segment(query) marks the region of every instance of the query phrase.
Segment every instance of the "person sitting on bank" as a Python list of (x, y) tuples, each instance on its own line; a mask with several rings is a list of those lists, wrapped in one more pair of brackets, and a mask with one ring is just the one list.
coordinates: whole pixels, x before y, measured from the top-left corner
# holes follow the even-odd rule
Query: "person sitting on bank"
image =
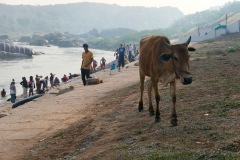
[(111, 69), (109, 70), (115, 70), (116, 68), (116, 66), (114, 62), (111, 66)]
[(69, 79), (72, 79), (73, 77), (71, 73), (69, 73)]
[(1, 92), (1, 96), (4, 97), (6, 96), (6, 92), (4, 88)]
[(58, 78), (59, 77), (55, 77), (53, 84), (53, 86), (59, 86), (60, 84), (60, 82)]
[(61, 80), (63, 81), (61, 82), (67, 82), (68, 81), (68, 77), (64, 74), (64, 75)]

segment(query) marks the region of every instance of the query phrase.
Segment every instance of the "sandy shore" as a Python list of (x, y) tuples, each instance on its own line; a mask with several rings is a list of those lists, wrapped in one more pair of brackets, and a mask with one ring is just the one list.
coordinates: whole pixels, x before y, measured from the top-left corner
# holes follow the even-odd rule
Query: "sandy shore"
[(102, 98), (108, 95), (108, 92), (126, 87), (139, 82), (139, 76), (138, 67), (133, 65), (135, 62), (128, 64), (120, 73), (116, 70), (112, 71), (108, 70), (95, 73), (94, 76), (103, 80), (103, 84), (83, 86), (81, 78), (78, 77), (67, 83), (61, 85), (61, 88), (66, 88), (70, 86), (74, 86), (74, 90), (63, 94), (58, 95), (49, 93), (56, 91), (52, 90), (43, 96), (37, 99), (11, 110), (12, 104), (10, 103), (6, 104), (5, 106), (0, 108), (0, 113), (7, 116), (0, 118), (0, 145), (2, 146), (0, 149), (0, 156), (2, 160), (19, 159), (28, 152), (31, 147), (48, 137), (54, 135), (54, 133), (69, 126), (75, 122), (80, 121), (91, 108), (92, 104), (97, 103), (98, 99)]

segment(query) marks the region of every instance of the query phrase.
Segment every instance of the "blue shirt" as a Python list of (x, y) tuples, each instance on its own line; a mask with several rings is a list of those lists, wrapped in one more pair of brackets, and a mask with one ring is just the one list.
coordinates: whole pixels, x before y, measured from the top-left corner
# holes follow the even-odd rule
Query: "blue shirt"
[(119, 57), (124, 57), (125, 49), (124, 47), (120, 47), (119, 50)]

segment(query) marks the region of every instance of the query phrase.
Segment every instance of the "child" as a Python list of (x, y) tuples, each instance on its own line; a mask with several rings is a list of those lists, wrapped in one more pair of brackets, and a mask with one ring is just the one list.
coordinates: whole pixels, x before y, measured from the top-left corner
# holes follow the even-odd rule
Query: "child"
[(29, 97), (32, 95), (34, 95), (33, 91), (35, 87), (35, 82), (34, 84), (33, 76), (30, 76), (30, 79), (28, 83), (29, 87)]

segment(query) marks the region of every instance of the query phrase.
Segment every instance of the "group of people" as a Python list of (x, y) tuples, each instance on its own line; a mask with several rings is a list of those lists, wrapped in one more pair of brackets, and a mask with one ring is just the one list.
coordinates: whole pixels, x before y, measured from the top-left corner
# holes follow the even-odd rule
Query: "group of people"
[[(95, 73), (97, 70), (98, 62), (94, 59), (93, 58), (91, 69), (91, 73)], [(106, 64), (106, 60), (103, 56), (102, 59), (100, 61), (100, 70), (105, 70)]]
[[(35, 80), (35, 82), (33, 76), (29, 76), (29, 81), (27, 81), (26, 77), (22, 77), (22, 81), (19, 83), (22, 85), (23, 91), (23, 97), (25, 98), (28, 96), (30, 96), (34, 95), (34, 90), (36, 87), (36, 93), (41, 94), (48, 90), (48, 79), (50, 82), (50, 86), (53, 87), (59, 85), (60, 85), (60, 80), (52, 73), (50, 73), (50, 77), (49, 79), (47, 75), (44, 79), (40, 76), (36, 75)], [(83, 85), (86, 86), (87, 84), (87, 79), (92, 78), (90, 75), (91, 71), (96, 72), (97, 62), (98, 61), (94, 60), (93, 54), (88, 48), (88, 44), (83, 44), (84, 51), (82, 54), (81, 74)], [(119, 72), (121, 67), (123, 68), (125, 64), (125, 59), (128, 55), (128, 59), (131, 63), (133, 55), (136, 56), (138, 53), (138, 49), (137, 51), (135, 45), (126, 45), (120, 44), (120, 46), (117, 50), (115, 54), (118, 61), (118, 66), (114, 63), (112, 64), (111, 69), (112, 70), (116, 69), (117, 66), (118, 68)], [(15, 83), (14, 79), (13, 79), (10, 85), (10, 93), (11, 97), (10, 99), (12, 103), (14, 103), (16, 99), (16, 90)], [(103, 56), (100, 62), (100, 66), (101, 70), (105, 70), (106, 60)], [(71, 72), (68, 78), (65, 74), (62, 78), (61, 77), (62, 82), (66, 82), (70, 79), (72, 78)], [(1, 96), (4, 97), (6, 96), (6, 91), (3, 89), (1, 92)], [(27, 91), (29, 93), (27, 96)]]
[[(35, 80), (34, 80), (33, 76), (30, 76), (28, 81), (26, 78), (27, 77), (22, 77), (22, 81), (20, 83), (21, 87), (22, 85), (23, 91), (22, 96), (25, 98), (29, 96), (35, 95), (34, 94), (34, 90), (36, 87), (36, 93), (38, 94), (42, 94), (48, 91), (48, 81), (50, 81), (50, 88), (52, 88), (55, 86), (56, 86), (60, 85), (60, 81), (57, 76), (56, 78), (55, 75), (56, 74), (50, 73), (50, 78), (47, 77), (49, 76), (44, 77), (36, 75)], [(15, 103), (16, 97), (17, 92), (16, 91), (15, 81), (14, 78), (10, 84), (10, 101), (13, 103)], [(62, 82), (66, 82), (72, 77), (70, 72), (70, 77), (68, 77), (64, 74), (63, 79), (62, 77)], [(6, 96), (6, 92), (4, 88), (1, 93), (1, 96), (4, 97)]]
[(136, 47), (134, 43), (134, 45), (130, 44), (131, 45), (120, 44), (120, 46), (116, 51), (114, 54), (115, 57), (116, 55), (116, 59), (118, 62), (118, 69), (120, 72), (121, 66), (123, 68), (125, 64), (125, 60), (128, 60), (130, 62), (134, 61), (136, 56), (140, 55), (139, 54), (139, 52)]
[[(89, 44), (83, 44), (84, 51), (82, 54), (81, 74), (82, 78), (83, 84), (85, 87), (87, 84), (87, 79), (92, 78), (90, 75), (92, 73), (96, 72), (97, 62), (98, 61), (94, 60), (93, 53), (89, 50), (88, 45)], [(118, 67), (119, 72), (122, 66), (122, 68), (123, 68), (125, 64), (125, 57), (130, 62), (134, 61), (134, 57), (138, 56), (139, 53), (135, 45), (129, 44), (131, 45), (120, 44), (120, 46), (116, 51), (114, 55), (116, 56), (116, 60), (118, 61), (118, 65), (116, 66), (116, 64), (114, 63), (112, 64), (111, 69), (112, 70), (116, 69), (116, 67)], [(102, 59), (100, 61), (100, 66), (101, 70), (105, 70), (106, 60), (103, 56)]]

